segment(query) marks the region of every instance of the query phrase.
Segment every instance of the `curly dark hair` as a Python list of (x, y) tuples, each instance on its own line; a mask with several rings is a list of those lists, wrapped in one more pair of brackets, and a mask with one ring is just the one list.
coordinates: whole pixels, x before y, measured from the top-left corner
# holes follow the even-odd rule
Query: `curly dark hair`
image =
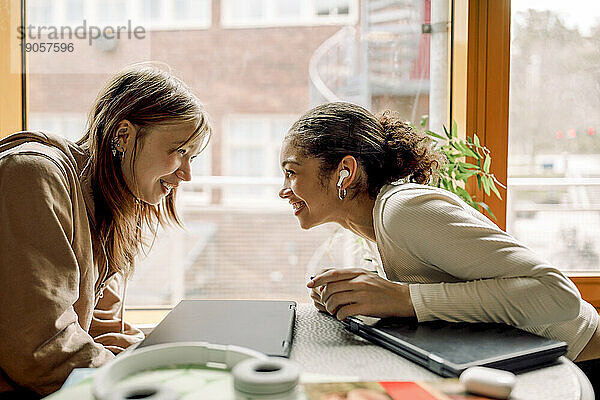
[(410, 125), (401, 121), (395, 113), (387, 110), (376, 116), (361, 106), (345, 102), (333, 102), (320, 105), (308, 111), (295, 122), (284, 139), (299, 149), (301, 154), (306, 157), (321, 159), (320, 176), (322, 181), (336, 169), (343, 158), (348, 155), (354, 156), (366, 173), (366, 180), (356, 182), (351, 187), (356, 190), (354, 194), (366, 189), (370, 196), (375, 197), (383, 185), (402, 180), (423, 184), (427, 184), (433, 177), (436, 171), (445, 161), (443, 155), (433, 149), (433, 144), (427, 136), (418, 132)]

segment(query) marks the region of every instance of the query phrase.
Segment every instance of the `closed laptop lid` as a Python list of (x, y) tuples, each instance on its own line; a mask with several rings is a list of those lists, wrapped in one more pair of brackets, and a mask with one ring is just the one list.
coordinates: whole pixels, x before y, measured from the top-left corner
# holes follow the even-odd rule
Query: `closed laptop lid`
[(566, 353), (567, 349), (566, 343), (538, 336), (504, 324), (484, 323), (454, 323), (443, 321), (434, 321), (419, 323), (414, 318), (398, 318), (382, 319), (349, 317), (344, 323), (347, 329), (371, 341), (408, 358), (443, 376), (457, 376), (469, 366), (485, 366), (509, 370), (515, 372), (545, 364)]
[(154, 329), (138, 347), (142, 347), (157, 344), (177, 342), (198, 341), (224, 345), (236, 345), (256, 350), (271, 356), (289, 357), (292, 342), (296, 303), (292, 301), (248, 300), (182, 300)]

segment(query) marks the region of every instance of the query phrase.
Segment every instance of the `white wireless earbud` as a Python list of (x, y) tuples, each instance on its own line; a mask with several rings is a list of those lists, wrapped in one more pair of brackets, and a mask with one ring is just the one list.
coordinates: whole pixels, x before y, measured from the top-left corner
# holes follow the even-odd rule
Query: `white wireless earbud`
[(340, 171), (340, 176), (339, 180), (337, 184), (338, 187), (341, 187), (343, 180), (350, 175), (349, 171), (345, 169), (344, 169)]

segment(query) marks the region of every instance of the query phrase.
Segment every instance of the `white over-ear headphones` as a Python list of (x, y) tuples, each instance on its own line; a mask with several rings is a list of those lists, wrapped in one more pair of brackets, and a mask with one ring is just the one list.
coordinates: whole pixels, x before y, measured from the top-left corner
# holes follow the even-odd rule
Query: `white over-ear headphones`
[(343, 169), (340, 171), (340, 176), (339, 180), (337, 184), (337, 187), (341, 187), (342, 184), (344, 179), (348, 177), (350, 174), (349, 170)]
[(223, 365), (232, 370), (235, 390), (251, 396), (271, 395), (289, 392), (297, 386), (300, 372), (296, 364), (286, 359), (275, 357), (269, 357), (259, 352), (242, 347), (189, 342), (185, 343), (159, 344), (121, 355), (99, 369), (93, 380), (93, 395), (96, 400), (121, 400), (137, 398), (152, 400), (177, 400), (181, 396), (176, 391), (162, 384), (124, 384), (117, 386), (120, 381), (127, 377), (143, 371), (178, 365), (188, 365), (205, 366), (217, 364)]

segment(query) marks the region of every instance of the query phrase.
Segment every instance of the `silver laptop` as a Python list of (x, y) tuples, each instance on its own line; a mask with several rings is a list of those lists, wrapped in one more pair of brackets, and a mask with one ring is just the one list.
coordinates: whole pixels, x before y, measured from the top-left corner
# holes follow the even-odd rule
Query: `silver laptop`
[(163, 319), (137, 348), (158, 344), (176, 342), (200, 341), (225, 345), (236, 345), (256, 350), (270, 356), (289, 357), (291, 349), (295, 316), (296, 303), (292, 301), (250, 300), (183, 300)]

